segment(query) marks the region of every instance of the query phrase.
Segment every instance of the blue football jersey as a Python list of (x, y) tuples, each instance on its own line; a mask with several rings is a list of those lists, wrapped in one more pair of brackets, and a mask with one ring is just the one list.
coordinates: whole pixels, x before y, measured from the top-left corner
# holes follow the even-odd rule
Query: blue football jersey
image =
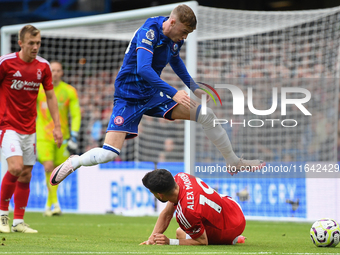
[[(178, 56), (180, 49), (184, 42), (183, 40), (175, 43), (169, 38), (163, 34), (162, 28), (163, 22), (169, 18), (167, 17), (158, 16), (147, 19), (145, 23), (136, 31), (126, 50), (123, 64), (117, 76), (115, 83), (115, 97), (139, 99), (145, 99), (159, 92), (160, 90), (171, 97), (177, 92), (177, 90), (159, 78), (164, 67), (168, 64), (172, 57)], [(151, 84), (137, 73), (137, 50), (145, 50), (153, 54), (151, 67), (156, 73), (154, 78), (157, 82)]]

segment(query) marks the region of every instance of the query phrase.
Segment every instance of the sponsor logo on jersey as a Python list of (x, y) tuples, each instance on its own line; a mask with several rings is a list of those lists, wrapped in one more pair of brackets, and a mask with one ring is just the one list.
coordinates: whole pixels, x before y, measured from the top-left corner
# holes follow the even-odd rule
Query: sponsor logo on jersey
[(148, 45), (152, 46), (152, 42), (148, 40), (144, 39), (142, 39), (142, 43), (148, 44)]
[(151, 29), (147, 31), (146, 35), (147, 39), (152, 40), (150, 41), (154, 40), (154, 30)]
[(40, 80), (41, 80), (42, 74), (42, 72), (39, 68), (37, 71), (37, 79)]
[(11, 89), (13, 89), (20, 90), (24, 88), (24, 90), (39, 90), (40, 83), (30, 82), (18, 80), (12, 80), (13, 84), (12, 82)]
[[(197, 228), (193, 229), (191, 235), (193, 235), (199, 233), (201, 230), (200, 226), (199, 228)], [(190, 235), (190, 234), (189, 233), (189, 235)]]
[(124, 118), (120, 116), (116, 116), (114, 120), (114, 124), (118, 126), (121, 126), (124, 122)]
[(15, 77), (22, 77), (22, 76), (19, 70), (12, 76)]

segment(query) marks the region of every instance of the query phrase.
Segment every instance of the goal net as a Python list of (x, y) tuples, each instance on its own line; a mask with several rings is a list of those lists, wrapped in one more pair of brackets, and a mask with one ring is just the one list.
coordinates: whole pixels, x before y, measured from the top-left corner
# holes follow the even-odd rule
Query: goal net
[[(244, 104), (238, 107), (244, 107), (244, 114), (234, 114), (238, 110), (230, 89), (217, 89), (223, 104), (208, 103), (214, 111), (228, 133), (236, 153), (245, 158), (261, 158), (268, 162), (325, 161), (337, 160), (338, 83), (339, 73), (339, 8), (308, 11), (282, 12), (254, 12), (218, 9), (199, 6), (198, 47), (197, 80), (212, 84), (227, 84), (237, 86), (244, 94)], [(197, 127), (196, 152), (197, 161), (216, 162), (225, 162), (213, 145), (205, 137), (201, 129)], [(303, 105), (311, 115), (309, 116), (294, 104), (281, 108), (285, 98), (296, 100), (304, 98), (310, 91), (311, 99)], [(294, 93), (295, 88), (303, 88), (304, 93)], [(263, 115), (253, 110), (261, 110)], [(284, 95), (283, 90), (291, 91)], [(273, 88), (278, 90), (274, 94)], [(286, 108), (286, 115), (282, 113)], [(273, 111), (265, 111), (273, 108)]]
[[(197, 35), (197, 61), (188, 68), (197, 71), (196, 80), (212, 85), (221, 84), (233, 84), (242, 90), (245, 96), (244, 115), (233, 115), (233, 96), (228, 89), (217, 89), (224, 106), (208, 103), (218, 117), (229, 122), (223, 126), (226, 130), (237, 154), (246, 158), (262, 158), (267, 161), (314, 161), (337, 160), (337, 119), (339, 30), (339, 8), (308, 11), (284, 12), (259, 12), (230, 10), (198, 6), (197, 11), (198, 20)], [(154, 8), (153, 14), (142, 11), (133, 16), (121, 13), (110, 19), (87, 19), (87, 22), (59, 23), (42, 28), (42, 44), (40, 55), (49, 60), (60, 60), (63, 64), (65, 73), (63, 79), (77, 89), (82, 110), (82, 123), (79, 153), (102, 144), (104, 135), (111, 112), (114, 89), (114, 80), (121, 65), (125, 50), (135, 30), (151, 15), (168, 15), (173, 5), (166, 8)], [(184, 122), (164, 120), (144, 117), (139, 128), (139, 137), (126, 142), (120, 160), (166, 162), (184, 161)], [(306, 116), (296, 107), (288, 104), (286, 116), (282, 116), (281, 99), (283, 87), (299, 87), (307, 89), (312, 95), (311, 100), (304, 105), (313, 116)], [(196, 157), (196, 161), (220, 162), (224, 159), (202, 132), (201, 127), (197, 125), (196, 137), (190, 141), (190, 146)], [(260, 116), (249, 111), (248, 100), (248, 88), (252, 88), (252, 104), (255, 109), (262, 110), (270, 109), (273, 103), (277, 103), (277, 109), (271, 114)], [(184, 84), (173, 74), (171, 68), (166, 67), (161, 77), (173, 86), (182, 89)], [(10, 45), (1, 45), (11, 52), (19, 50), (17, 42), (17, 27), (12, 32)], [(185, 61), (187, 56), (185, 45), (180, 55)], [(277, 102), (273, 101), (273, 87), (277, 88)], [(304, 95), (287, 93), (287, 98), (301, 97)], [(294, 125), (297, 121), (297, 127), (284, 127)], [(296, 120), (290, 122), (285, 119)]]

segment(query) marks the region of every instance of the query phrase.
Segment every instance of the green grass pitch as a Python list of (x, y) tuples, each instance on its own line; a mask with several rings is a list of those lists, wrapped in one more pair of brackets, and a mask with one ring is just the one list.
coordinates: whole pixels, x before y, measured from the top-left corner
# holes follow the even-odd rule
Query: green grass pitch
[[(32, 227), (38, 230), (38, 234), (11, 233), (7, 234), (0, 233), (0, 254), (67, 254), (166, 254), (242, 254), (246, 255), (281, 254), (307, 254), (340, 253), (340, 246), (333, 248), (319, 248), (314, 246), (310, 240), (309, 233), (311, 223), (248, 221), (244, 234), (247, 238), (245, 243), (232, 246), (221, 245), (201, 246), (138, 246), (141, 242), (146, 240), (152, 230), (157, 217), (126, 217), (114, 215), (99, 215), (65, 214), (59, 217), (43, 217), (41, 213), (26, 212), (25, 221)], [(175, 238), (175, 231), (178, 226), (174, 218), (165, 234), (171, 238)]]

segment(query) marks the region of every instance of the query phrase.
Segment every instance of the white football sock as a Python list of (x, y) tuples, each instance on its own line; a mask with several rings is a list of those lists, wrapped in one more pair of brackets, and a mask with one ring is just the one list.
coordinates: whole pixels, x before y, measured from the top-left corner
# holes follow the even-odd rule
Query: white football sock
[(213, 109), (207, 108), (207, 114), (203, 115), (201, 113), (201, 109), (200, 105), (197, 109), (199, 112), (198, 116), (196, 121), (201, 124), (204, 131), (206, 135), (210, 140), (217, 148), (221, 153), (225, 159), (228, 165), (237, 165), (239, 161), (239, 159), (235, 154), (232, 148), (230, 141), (226, 132), (221, 126), (220, 124), (216, 124), (214, 128), (213, 123), (214, 125), (213, 121), (217, 118), (212, 110)]
[(19, 224), (24, 222), (24, 220), (22, 219), (13, 219), (13, 226), (15, 226)]
[(9, 212), (10, 211), (6, 210), (8, 211), (0, 210), (0, 215), (4, 215), (8, 216)]
[(104, 143), (103, 148), (94, 148), (86, 152), (80, 156), (71, 158), (71, 163), (73, 168), (75, 169), (81, 166), (91, 166), (112, 161), (119, 155), (120, 151), (120, 150), (114, 147)]

